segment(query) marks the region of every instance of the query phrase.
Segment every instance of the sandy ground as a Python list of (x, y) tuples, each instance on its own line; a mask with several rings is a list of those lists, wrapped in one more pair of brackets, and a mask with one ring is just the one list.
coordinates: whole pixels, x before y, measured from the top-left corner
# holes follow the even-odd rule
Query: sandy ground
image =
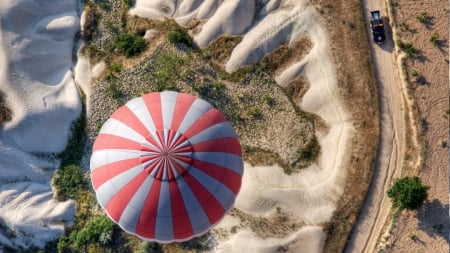
[[(424, 207), (417, 212), (402, 212), (388, 242), (390, 246), (388, 252), (449, 252), (450, 232), (449, 203), (449, 153), (448, 149), (449, 131), (449, 116), (447, 111), (449, 107), (449, 96), (448, 35), (448, 2), (442, 0), (420, 1), (400, 0), (395, 8), (396, 12), (395, 19), (398, 24), (405, 23), (409, 25), (409, 31), (399, 30), (399, 38), (404, 41), (412, 42), (415, 48), (420, 50), (417, 56), (406, 61), (406, 67), (412, 90), (412, 95), (416, 102), (418, 111), (426, 127), (423, 132), (423, 141), (427, 144), (424, 163), (417, 174), (425, 185), (430, 186), (428, 200)], [(429, 19), (423, 24), (418, 21), (416, 17), (425, 10)], [(423, 78), (417, 81), (411, 75), (412, 70), (417, 70)], [(438, 34), (438, 44), (434, 47), (430, 40), (433, 34)], [(405, 170), (403, 174), (411, 174)]]
[[(420, 3), (409, 1), (395, 1), (399, 4), (394, 7), (396, 15), (390, 19), (396, 22), (392, 35), (388, 26), (389, 37), (412, 43), (421, 52), (411, 60), (406, 60), (406, 75), (401, 71), (402, 65), (401, 58), (406, 56), (398, 48), (394, 49), (392, 39), (381, 47), (373, 46), (373, 55), (379, 82), (381, 113), (381, 139), (377, 165), (369, 195), (347, 248), (345, 252), (376, 252), (381, 249), (390, 252), (448, 252), (449, 234), (448, 199), (448, 148), (442, 145), (448, 138), (448, 117), (444, 112), (449, 108), (448, 99), (448, 64), (443, 61), (448, 52), (448, 35), (445, 11), (440, 10), (446, 4), (442, 1), (424, 1)], [(402, 212), (397, 222), (392, 223), (390, 209), (391, 205), (385, 193), (395, 177), (419, 174), (424, 184), (431, 186), (428, 201), (423, 208), (417, 212)], [(413, 119), (414, 103), (418, 106), (419, 117), (425, 120), (427, 128), (424, 132), (424, 140), (411, 139), (406, 142), (405, 133), (415, 136), (420, 129), (416, 126), (410, 126), (411, 122), (405, 120), (405, 114), (409, 114), (406, 118)], [(417, 157), (405, 159), (404, 153), (418, 145), (427, 143), (425, 157)], [(384, 1), (366, 1), (365, 11), (379, 9), (387, 17), (387, 11)], [(429, 27), (418, 22), (416, 16), (424, 10), (433, 18)], [(431, 35), (436, 32), (441, 35), (441, 47), (435, 47), (429, 42)], [(426, 84), (420, 84), (410, 75), (413, 69), (418, 70), (426, 81)], [(408, 32), (401, 31), (399, 25), (403, 23), (410, 25)], [(406, 89), (408, 80), (412, 88), (412, 97)], [(413, 234), (416, 238), (411, 240)]]
[(31, 245), (42, 246), (48, 241), (57, 238), (63, 234), (64, 222), (70, 223), (74, 219), (74, 201), (56, 202), (53, 198), (53, 193), (49, 183), (58, 164), (53, 154), (62, 151), (67, 143), (71, 122), (78, 117), (81, 110), (80, 100), (71, 69), (72, 63), (73, 38), (79, 26), (75, 0), (64, 0), (54, 4), (47, 1), (0, 1), (0, 89), (6, 96), (6, 103), (12, 111), (12, 120), (4, 125), (0, 132), (0, 168), (2, 172), (0, 176), (0, 245), (13, 246), (17, 245), (26, 247)]
[[(228, 231), (228, 235), (220, 240), (216, 250), (220, 252), (244, 252), (250, 248), (254, 252), (272, 252), (282, 246), (292, 252), (321, 252), (325, 236), (320, 225), (329, 220), (341, 193), (345, 175), (345, 167), (342, 163), (346, 145), (352, 133), (352, 124), (336, 92), (337, 86), (334, 66), (331, 60), (327, 36), (316, 10), (305, 1), (263, 1), (266, 3), (259, 13), (255, 14), (253, 1), (227, 1), (221, 5), (217, 6), (217, 1), (206, 1), (185, 9), (186, 5), (195, 1), (184, 1), (176, 7), (165, 1), (138, 1), (130, 13), (149, 18), (161, 18), (169, 15), (182, 25), (190, 18), (209, 17), (198, 34), (194, 34), (194, 41), (200, 46), (205, 46), (221, 34), (243, 34), (243, 39), (235, 48), (225, 66), (227, 71), (233, 71), (240, 67), (260, 60), (264, 54), (269, 53), (282, 43), (291, 43), (302, 36), (309, 36), (313, 44), (311, 51), (299, 62), (293, 64), (275, 78), (278, 84), (284, 86), (302, 74), (307, 78), (311, 86), (302, 99), (300, 106), (303, 110), (313, 113), (322, 118), (329, 128), (327, 132), (316, 132), (322, 151), (319, 163), (290, 176), (286, 175), (279, 166), (261, 167), (252, 167), (246, 163), (243, 181), (243, 185), (236, 201), (235, 208), (254, 217), (272, 218), (278, 207), (306, 226), (282, 238), (260, 238), (253, 232), (245, 228), (230, 232), (232, 227), (226, 220), (217, 226), (217, 230)], [(216, 8), (209, 8), (205, 6), (216, 6)], [(207, 9), (210, 13), (203, 13)]]

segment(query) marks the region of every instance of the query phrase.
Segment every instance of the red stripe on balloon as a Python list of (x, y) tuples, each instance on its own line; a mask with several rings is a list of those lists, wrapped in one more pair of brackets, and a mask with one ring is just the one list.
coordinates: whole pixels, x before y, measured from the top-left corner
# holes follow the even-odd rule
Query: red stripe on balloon
[(141, 144), (132, 140), (120, 136), (109, 134), (104, 134), (100, 133), (97, 137), (94, 143), (93, 147), (93, 151), (95, 151), (105, 149), (123, 149), (138, 150), (141, 148)]
[(93, 169), (92, 173), (91, 171), (91, 176), (92, 182), (94, 189), (97, 189), (103, 184), (107, 181), (131, 168), (132, 168), (141, 164), (141, 160), (138, 158), (130, 158), (132, 159), (128, 159), (115, 162), (104, 165)]
[(143, 136), (148, 136), (149, 132), (148, 130), (132, 111), (126, 106), (123, 106), (119, 108), (111, 115), (111, 118), (115, 119), (123, 123)]
[(184, 134), (184, 136), (188, 139), (189, 139), (197, 134), (202, 131), (214, 125), (220, 123), (225, 122), (227, 121), (225, 117), (217, 110), (213, 108), (206, 112), (194, 122)]
[(197, 199), (209, 220), (210, 224), (214, 224), (220, 220), (224, 214), (225, 210), (217, 199), (200, 183), (191, 175), (190, 176), (189, 171), (184, 174), (184, 179)]
[(171, 181), (176, 179), (176, 177), (173, 171), (172, 172), (173, 165), (173, 161), (171, 161), (167, 160), (167, 163), (169, 167), (167, 169), (168, 176), (168, 180)]
[(152, 185), (150, 189), (141, 212), (136, 229), (136, 233), (141, 236), (150, 239), (155, 237), (156, 218), (158, 207), (161, 184), (161, 181), (157, 180), (154, 180)]
[(231, 190), (234, 194), (238, 194), (241, 184), (241, 175), (227, 168), (214, 164), (202, 161), (196, 160), (192, 160), (192, 166), (197, 169), (212, 177), (224, 185)]
[(172, 121), (171, 130), (176, 131), (178, 131), (180, 125), (189, 110), (189, 109), (196, 99), (196, 98), (190, 95), (181, 93), (179, 94), (178, 94), (173, 114), (172, 119)]
[(180, 153), (191, 152), (193, 151), (192, 146), (188, 145), (184, 145), (186, 146), (178, 146), (174, 147), (171, 151), (173, 152), (171, 153)]
[(176, 132), (172, 130), (169, 130), (168, 132), (168, 136), (166, 146), (167, 144), (167, 149), (171, 148), (171, 143), (175, 137), (175, 134)]
[(173, 218), (172, 222), (173, 226), (174, 239), (183, 239), (189, 237), (193, 235), (193, 231), (191, 222), (184, 203), (180, 190), (175, 180), (169, 183), (170, 196), (171, 204), (171, 209)]
[(108, 213), (114, 220), (118, 222), (124, 210), (128, 204), (139, 188), (148, 176), (146, 172), (141, 172), (117, 192), (106, 205), (105, 208)]
[(154, 124), (156, 129), (163, 129), (163, 117), (162, 112), (161, 97), (160, 93), (150, 93), (148, 94), (147, 94), (142, 97), (147, 107), (148, 112), (149, 112)]
[(240, 156), (242, 156), (242, 152), (240, 144), (235, 137), (225, 137), (224, 138), (220, 138), (208, 140), (192, 145), (194, 152), (214, 152), (229, 153), (234, 154)]
[[(173, 162), (174, 167), (178, 172), (181, 176), (182, 175), (186, 172), (186, 169), (177, 162)], [(191, 160), (193, 159), (189, 160), (189, 163)], [(177, 159), (179, 159), (178, 157)]]
[(157, 129), (156, 134), (161, 144), (162, 151), (167, 151), (167, 146), (166, 148), (167, 144), (166, 146), (167, 143), (165, 142), (164, 133), (162, 130), (158, 130)]
[[(172, 156), (176, 159), (177, 159), (185, 163), (190, 164), (192, 160), (192, 158), (190, 157), (178, 155), (177, 155)], [(175, 161), (175, 165), (177, 162), (178, 161)]]

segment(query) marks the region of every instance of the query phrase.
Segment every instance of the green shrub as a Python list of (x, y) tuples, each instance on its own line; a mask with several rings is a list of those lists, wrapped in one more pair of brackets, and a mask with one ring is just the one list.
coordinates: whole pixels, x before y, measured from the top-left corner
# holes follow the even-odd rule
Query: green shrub
[(264, 98), (264, 99), (269, 106), (273, 106), (275, 103), (275, 99), (273, 98), (269, 95), (265, 95)]
[(112, 241), (112, 237), (114, 230), (115, 224), (106, 216), (101, 215), (93, 218), (92, 220), (88, 222), (84, 228), (70, 235), (71, 240), (78, 246), (83, 245), (90, 243), (94, 243), (98, 242), (101, 244), (106, 245)]
[(86, 139), (85, 127), (86, 123), (85, 109), (83, 108), (80, 116), (77, 120), (72, 123), (71, 129), (70, 138), (67, 145), (65, 150), (62, 153), (58, 154), (58, 158), (61, 159), (61, 167), (72, 164), (78, 164), (81, 160), (83, 154), (83, 150)]
[(80, 167), (76, 165), (72, 164), (61, 168), (57, 170), (56, 174), (53, 178), (53, 184), (56, 189), (56, 198), (60, 200), (71, 199), (77, 199), (77, 194), (79, 189), (87, 187), (87, 184)]
[(397, 43), (400, 49), (404, 51), (408, 57), (419, 52), (418, 51), (412, 44), (413, 43), (406, 43), (400, 40)]
[(416, 16), (416, 19), (421, 23), (425, 23), (429, 18), (428, 13), (426, 12), (422, 12)]
[(147, 45), (145, 41), (142, 37), (134, 35), (128, 33), (124, 33), (119, 36), (115, 43), (115, 47), (119, 52), (123, 54), (127, 57), (130, 57), (138, 55), (142, 52), (147, 48)]
[(123, 92), (121, 91), (119, 86), (118, 85), (116, 80), (111, 78), (112, 79), (108, 80), (108, 83), (106, 87), (106, 92), (108, 96), (114, 99), (119, 99), (123, 96)]
[(420, 208), (426, 200), (428, 196), (427, 192), (430, 187), (422, 184), (419, 178), (415, 176), (416, 177), (405, 177), (400, 179), (396, 179), (393, 184), (387, 192), (388, 197), (391, 198), (392, 203), (394, 208), (401, 210), (405, 209), (410, 210), (416, 210)]
[(409, 31), (410, 29), (409, 25), (407, 23), (403, 22), (399, 24), (400, 30), (404, 32)]
[(184, 29), (180, 27), (168, 33), (168, 38), (169, 42), (175, 44), (182, 43), (190, 47), (194, 46), (193, 45), (193, 41), (192, 39), (185, 29)]
[(6, 104), (4, 97), (5, 96), (3, 92), (0, 91), (0, 125), (11, 120), (12, 118), (12, 113), (10, 109)]
[(121, 63), (118, 63), (114, 62), (109, 65), (109, 69), (111, 72), (116, 73), (121, 72), (122, 68), (123, 67)]
[(158, 244), (153, 242), (144, 241), (139, 244), (139, 247), (135, 253), (152, 253), (161, 252), (161, 250)]
[(263, 116), (262, 115), (261, 111), (257, 108), (253, 108), (247, 113), (255, 119), (259, 119)]
[(300, 160), (304, 161), (311, 162), (315, 160), (319, 154), (320, 150), (320, 146), (316, 138), (314, 137), (315, 138), (311, 139), (305, 147), (298, 150), (298, 156)]
[(131, 8), (133, 4), (133, 0), (123, 0), (123, 2), (127, 8)]
[(439, 35), (436, 33), (435, 33), (430, 37), (430, 41), (433, 45), (433, 46), (437, 47), (439, 44)]

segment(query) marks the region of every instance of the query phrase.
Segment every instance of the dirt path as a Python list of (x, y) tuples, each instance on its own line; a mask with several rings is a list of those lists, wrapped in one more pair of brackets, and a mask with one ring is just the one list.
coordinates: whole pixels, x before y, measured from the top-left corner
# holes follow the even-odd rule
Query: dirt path
[[(404, 98), (405, 90), (399, 77), (399, 73), (393, 52), (394, 48), (391, 33), (389, 28), (387, 28), (387, 41), (382, 45), (377, 45), (371, 42), (372, 57), (375, 65), (377, 81), (379, 93), (380, 117), (380, 142), (374, 174), (367, 198), (347, 246), (345, 252), (374, 252), (377, 246), (377, 243), (385, 225), (390, 212), (391, 205), (390, 201), (385, 193), (390, 185), (392, 179), (399, 176), (403, 165), (405, 146), (405, 135)], [(364, 0), (364, 12), (368, 18), (371, 10), (380, 10), (383, 17), (387, 16), (385, 5), (383, 0), (372, 1)], [(370, 33), (370, 27), (367, 28)]]

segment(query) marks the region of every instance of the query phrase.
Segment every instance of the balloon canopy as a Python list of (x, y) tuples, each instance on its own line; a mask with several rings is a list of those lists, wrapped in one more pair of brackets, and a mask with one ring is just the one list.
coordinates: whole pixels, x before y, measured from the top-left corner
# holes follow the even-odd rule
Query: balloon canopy
[(127, 232), (136, 235), (142, 239), (164, 243), (187, 240), (205, 233), (218, 223), (232, 206), (240, 188), (243, 171), (242, 151), (234, 130), (221, 113), (205, 101), (187, 94), (165, 91), (149, 94), (133, 99), (115, 111), (102, 127), (93, 147), (93, 152), (90, 162), (92, 184), (99, 202), (111, 219)]

